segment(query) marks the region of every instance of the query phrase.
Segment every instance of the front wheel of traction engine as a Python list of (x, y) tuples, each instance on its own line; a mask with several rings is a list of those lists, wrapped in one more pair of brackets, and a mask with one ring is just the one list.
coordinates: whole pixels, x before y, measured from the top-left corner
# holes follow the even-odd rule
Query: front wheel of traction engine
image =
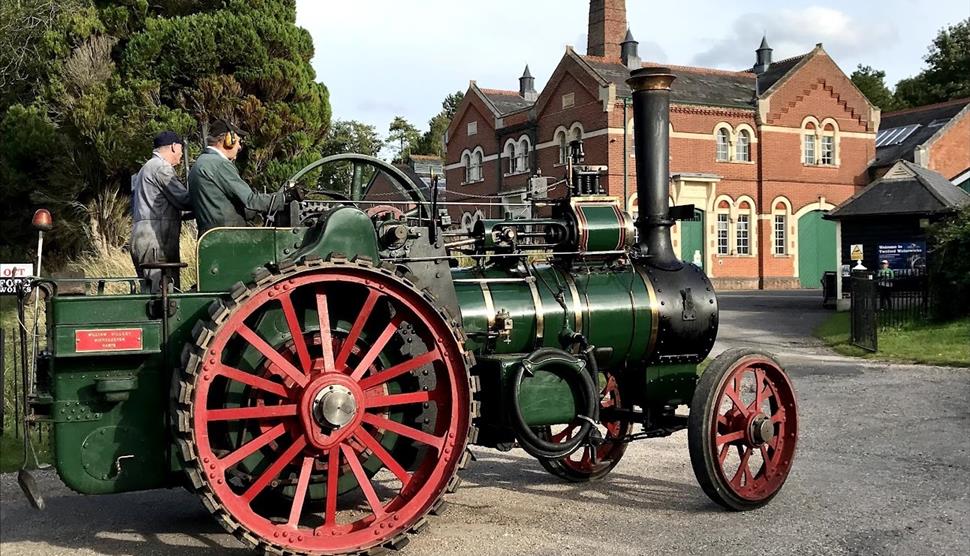
[(797, 402), (791, 382), (773, 356), (754, 349), (731, 349), (718, 356), (707, 368), (699, 380), (691, 403), (688, 430), (689, 452), (694, 473), (703, 490), (711, 499), (729, 510), (739, 511), (755, 509), (768, 503), (781, 489), (789, 474), (795, 452), (798, 434)]
[(472, 423), (474, 383), (470, 383), (461, 334), (428, 296), (395, 272), (361, 262), (318, 262), (293, 266), (280, 274), (257, 276), (257, 286), (235, 288), (233, 306), (213, 305), (212, 320), (198, 332), (181, 384), (178, 435), (186, 470), (203, 503), (227, 529), (247, 544), (268, 552), (306, 554), (353, 554), (401, 547), (424, 524), (426, 514), (440, 506), (442, 495), (458, 486), (457, 470), (464, 465)]

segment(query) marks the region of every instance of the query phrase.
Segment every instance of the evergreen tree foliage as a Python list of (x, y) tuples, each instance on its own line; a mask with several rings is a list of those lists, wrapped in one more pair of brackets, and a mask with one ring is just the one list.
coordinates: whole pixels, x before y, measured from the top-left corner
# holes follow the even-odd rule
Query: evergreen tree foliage
[(930, 230), (930, 280), (935, 312), (938, 318), (947, 319), (970, 315), (970, 259), (967, 255), (970, 251), (970, 205), (963, 208), (958, 214), (935, 225)]
[(868, 99), (872, 104), (880, 108), (884, 113), (895, 109), (896, 104), (892, 93), (885, 83), (885, 72), (880, 70), (876, 70), (869, 66), (864, 66), (860, 63), (857, 68), (850, 77), (851, 80), (855, 85)]
[[(172, 129), (187, 138), (192, 156), (199, 154), (208, 125), (217, 118), (231, 120), (251, 134), (239, 162), (243, 176), (258, 190), (275, 189), (300, 168), (320, 156), (331, 117), (328, 90), (317, 80), (309, 63), (314, 51), (309, 33), (297, 26), (294, 0), (119, 0), (21, 0), (16, 10), (7, 2), (0, 3), (0, 48), (30, 38), (28, 53), (0, 54), (0, 165), (2, 222), (14, 229), (4, 236), (10, 246), (23, 246), (32, 232), (22, 223), (37, 205), (52, 208), (57, 226), (51, 247), (65, 255), (96, 246), (77, 230), (103, 215), (117, 214), (117, 208), (101, 205), (127, 203), (131, 176), (150, 155), (152, 137), (161, 130)], [(19, 19), (8, 25), (8, 15)]]

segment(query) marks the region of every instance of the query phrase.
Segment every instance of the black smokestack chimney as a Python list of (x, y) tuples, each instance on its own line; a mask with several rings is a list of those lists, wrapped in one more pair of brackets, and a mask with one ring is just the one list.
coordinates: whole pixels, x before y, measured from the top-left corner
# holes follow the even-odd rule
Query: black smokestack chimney
[(670, 229), (673, 223), (669, 216), (669, 129), (670, 87), (675, 78), (668, 67), (651, 67), (633, 71), (627, 83), (632, 88), (637, 181), (638, 211), (639, 215), (636, 223), (639, 233), (638, 251), (647, 256), (650, 264), (662, 269), (675, 270), (683, 266), (674, 253), (671, 242)]

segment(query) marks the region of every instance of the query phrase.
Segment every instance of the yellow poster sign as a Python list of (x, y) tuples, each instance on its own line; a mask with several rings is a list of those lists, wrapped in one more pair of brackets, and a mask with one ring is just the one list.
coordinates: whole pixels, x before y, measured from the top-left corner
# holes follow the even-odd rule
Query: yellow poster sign
[(850, 257), (852, 261), (859, 261), (863, 260), (863, 244), (852, 244), (850, 250)]

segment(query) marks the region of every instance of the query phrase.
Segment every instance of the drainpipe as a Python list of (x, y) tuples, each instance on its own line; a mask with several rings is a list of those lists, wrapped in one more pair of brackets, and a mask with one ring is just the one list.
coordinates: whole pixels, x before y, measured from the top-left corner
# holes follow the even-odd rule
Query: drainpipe
[(623, 99), (623, 119), (624, 131), (623, 135), (624, 139), (623, 150), (623, 211), (629, 210), (629, 204), (628, 187), (629, 179), (628, 162), (629, 154), (628, 150), (629, 146), (628, 135), (628, 100), (625, 96)]

